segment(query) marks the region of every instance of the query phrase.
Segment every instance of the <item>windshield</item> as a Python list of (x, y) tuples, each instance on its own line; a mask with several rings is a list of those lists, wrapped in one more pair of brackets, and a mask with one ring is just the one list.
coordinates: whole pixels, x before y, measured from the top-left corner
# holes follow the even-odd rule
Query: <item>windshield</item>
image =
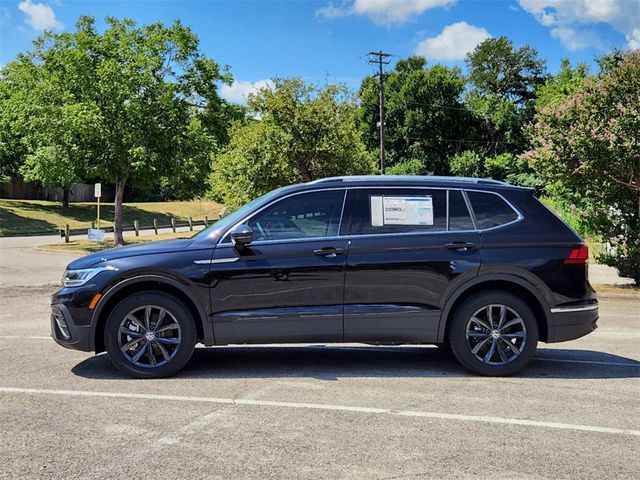
[(192, 238), (205, 238), (212, 232), (218, 230), (223, 230), (228, 228), (239, 221), (248, 214), (258, 205), (264, 202), (278, 193), (282, 189), (276, 189), (261, 196), (255, 199), (220, 219), (216, 222), (198, 233)]

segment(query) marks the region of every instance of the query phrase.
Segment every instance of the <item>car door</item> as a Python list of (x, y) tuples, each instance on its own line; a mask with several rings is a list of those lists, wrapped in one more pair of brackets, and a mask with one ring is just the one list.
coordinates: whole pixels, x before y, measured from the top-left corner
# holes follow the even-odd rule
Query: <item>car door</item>
[(480, 264), (480, 236), (475, 228), (463, 193), (459, 190), (419, 188), (358, 188), (349, 191), (346, 207), (351, 216), (350, 243), (346, 269), (344, 325), (345, 341), (364, 342), (378, 342), (429, 343), (436, 342), (441, 310), (450, 292), (464, 281), (477, 275)]
[(217, 344), (241, 343), (305, 342), (334, 342), (343, 340), (343, 309), (344, 273), (348, 243), (346, 236), (338, 236), (346, 192), (343, 188), (297, 193), (275, 201), (243, 221), (254, 231), (254, 240), (246, 247), (239, 250), (232, 245), (228, 235), (222, 238), (214, 252), (211, 271), (211, 299), (215, 340)]

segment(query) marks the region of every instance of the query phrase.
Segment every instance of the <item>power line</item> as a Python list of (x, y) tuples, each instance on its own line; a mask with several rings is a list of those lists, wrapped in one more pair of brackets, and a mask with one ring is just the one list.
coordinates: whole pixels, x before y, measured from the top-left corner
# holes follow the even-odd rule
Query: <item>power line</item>
[(385, 74), (383, 70), (384, 65), (388, 65), (391, 62), (385, 59), (391, 57), (391, 54), (380, 51), (376, 52), (370, 52), (368, 63), (378, 65), (378, 74), (374, 75), (379, 77), (379, 116), (380, 120), (379, 124), (380, 132), (380, 170), (381, 174), (384, 174), (385, 168), (385, 146), (384, 131), (385, 127), (384, 86), (384, 80)]

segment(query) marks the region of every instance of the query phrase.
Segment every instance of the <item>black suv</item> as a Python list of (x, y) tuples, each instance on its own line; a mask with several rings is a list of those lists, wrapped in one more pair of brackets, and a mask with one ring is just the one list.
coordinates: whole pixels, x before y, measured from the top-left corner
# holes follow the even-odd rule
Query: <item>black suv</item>
[(378, 176), (329, 178), (275, 190), (249, 203), (189, 239), (150, 243), (97, 252), (72, 262), (63, 276), (63, 288), (52, 296), (52, 337), (62, 346), (86, 351), (107, 352), (114, 365), (134, 377), (149, 378), (173, 375), (189, 361), (197, 342), (205, 345), (357, 342), (375, 344), (432, 344), (449, 346), (462, 365), (479, 375), (513, 375), (530, 361), (539, 342), (560, 342), (580, 337), (595, 330), (599, 305), (587, 277), (588, 250), (581, 238), (535, 198), (532, 191), (491, 180), (455, 178)]

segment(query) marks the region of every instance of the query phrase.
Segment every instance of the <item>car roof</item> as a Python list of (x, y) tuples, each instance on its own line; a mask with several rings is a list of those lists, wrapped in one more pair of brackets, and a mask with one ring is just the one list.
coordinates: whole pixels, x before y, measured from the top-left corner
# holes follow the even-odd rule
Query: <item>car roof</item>
[(423, 186), (466, 188), (477, 186), (495, 188), (522, 189), (522, 187), (514, 186), (498, 180), (466, 177), (442, 176), (389, 175), (369, 175), (365, 176), (348, 176), (330, 177), (316, 180), (300, 185), (302, 187), (322, 185), (323, 186), (395, 186), (399, 185), (406, 186), (412, 186), (416, 185)]

